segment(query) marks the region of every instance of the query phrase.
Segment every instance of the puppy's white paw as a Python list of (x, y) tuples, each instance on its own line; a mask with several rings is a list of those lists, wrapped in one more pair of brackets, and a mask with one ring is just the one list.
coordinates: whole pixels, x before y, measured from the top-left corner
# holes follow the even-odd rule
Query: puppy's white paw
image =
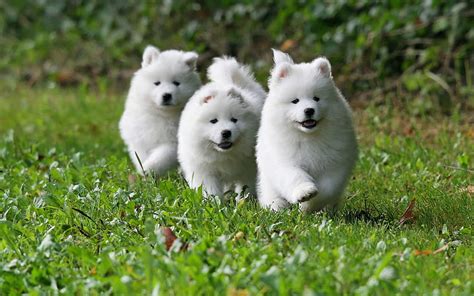
[(270, 208), (273, 211), (279, 211), (287, 207), (288, 207), (288, 202), (285, 201), (285, 200), (278, 198), (276, 199), (274, 199), (270, 205), (269, 209)]
[(290, 197), (290, 202), (295, 203), (299, 203), (308, 201), (314, 197), (318, 194), (318, 189), (313, 183), (309, 182), (305, 183), (303, 183), (298, 185), (293, 191)]

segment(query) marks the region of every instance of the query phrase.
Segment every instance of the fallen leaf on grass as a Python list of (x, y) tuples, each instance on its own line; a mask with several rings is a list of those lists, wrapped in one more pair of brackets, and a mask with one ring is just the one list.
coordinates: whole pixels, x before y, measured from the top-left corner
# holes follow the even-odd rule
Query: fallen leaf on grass
[(413, 198), (410, 202), (404, 213), (401, 217), (399, 221), (399, 225), (402, 225), (409, 221), (413, 220), (415, 217), (413, 212), (415, 205), (415, 198)]
[(162, 232), (165, 237), (165, 242), (166, 250), (169, 251), (174, 242), (177, 238), (177, 237), (169, 227), (163, 227), (162, 230)]
[(241, 231), (240, 231), (236, 233), (233, 239), (233, 241), (237, 241), (243, 238), (244, 238), (245, 234)]
[(245, 289), (229, 288), (227, 292), (227, 296), (246, 296), (250, 295), (248, 291), (248, 290)]
[(79, 78), (75, 73), (74, 71), (70, 70), (63, 70), (59, 72), (56, 78), (56, 82), (62, 86), (66, 86), (71, 85), (78, 83), (79, 79)]
[(472, 129), (468, 129), (466, 132), (466, 136), (471, 139), (474, 139), (474, 128), (470, 128)]
[(97, 270), (95, 266), (94, 267), (93, 266), (89, 272), (90, 275), (96, 275), (97, 274)]
[(408, 125), (404, 127), (403, 130), (403, 134), (406, 136), (412, 136), (414, 134), (414, 130), (412, 126)]
[(474, 185), (468, 185), (468, 186), (464, 188), (460, 191), (465, 192), (466, 192), (470, 194), (474, 194)]
[(429, 255), (433, 253), (433, 251), (431, 250), (414, 250), (414, 255), (416, 256), (425, 255)]
[(416, 256), (425, 255), (435, 255), (442, 252), (447, 249), (448, 249), (449, 245), (450, 244), (446, 244), (441, 247), (433, 251), (431, 250), (414, 250), (414, 253), (412, 253)]
[(134, 185), (136, 183), (137, 179), (136, 175), (130, 174), (128, 176), (128, 181), (130, 185)]
[(296, 46), (296, 41), (292, 39), (288, 39), (283, 42), (283, 43), (280, 47), (280, 48), (282, 51), (286, 51), (291, 49)]
[[(162, 232), (165, 237), (165, 246), (167, 251), (169, 251), (173, 245), (176, 240), (178, 239), (176, 235), (173, 232), (170, 227), (163, 227), (162, 230)], [(189, 246), (189, 244), (187, 243), (183, 243), (180, 248), (180, 251), (187, 250)]]

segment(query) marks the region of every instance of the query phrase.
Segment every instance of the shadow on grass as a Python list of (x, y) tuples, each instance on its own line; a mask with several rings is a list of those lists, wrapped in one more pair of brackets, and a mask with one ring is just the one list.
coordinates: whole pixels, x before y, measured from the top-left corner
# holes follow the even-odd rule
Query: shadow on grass
[(355, 208), (354, 210), (346, 211), (342, 212), (340, 218), (341, 219), (348, 223), (352, 223), (360, 221), (372, 224), (393, 224), (393, 217), (388, 216), (382, 213), (373, 213), (365, 209), (360, 210)]

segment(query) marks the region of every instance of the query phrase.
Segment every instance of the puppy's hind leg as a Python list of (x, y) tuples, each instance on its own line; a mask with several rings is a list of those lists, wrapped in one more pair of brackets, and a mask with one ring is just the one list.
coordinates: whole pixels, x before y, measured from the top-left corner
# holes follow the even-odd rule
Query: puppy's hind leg
[(177, 156), (177, 149), (176, 145), (160, 145), (152, 151), (147, 159), (143, 163), (143, 169), (147, 172), (152, 172), (160, 176), (170, 170), (174, 168), (178, 165)]

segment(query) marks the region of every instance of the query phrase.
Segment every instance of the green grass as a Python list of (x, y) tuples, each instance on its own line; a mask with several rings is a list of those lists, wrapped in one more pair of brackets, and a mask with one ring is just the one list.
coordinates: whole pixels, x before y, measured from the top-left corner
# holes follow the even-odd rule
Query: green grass
[[(474, 291), (474, 272), (473, 229), (474, 197), (467, 187), (473, 184), (474, 132), (461, 115), (445, 118), (436, 116), (417, 118), (387, 107), (369, 107), (355, 112), (361, 146), (360, 160), (347, 191), (348, 200), (336, 216), (300, 214), (296, 208), (278, 213), (260, 209), (254, 201), (226, 204), (203, 202), (200, 193), (190, 189), (176, 173), (157, 182), (150, 178), (132, 178), (135, 174), (118, 134), (117, 123), (123, 107), (124, 94), (94, 93), (80, 88), (71, 90), (41, 89), (30, 90), (20, 87), (3, 90), (0, 96), (0, 290), (1, 295), (28, 293), (32, 295), (64, 293), (68, 294), (99, 293), (127, 294), (226, 295), (300, 294), (313, 292), (320, 295), (351, 294), (472, 295)], [(409, 202), (416, 198), (415, 219), (401, 227), (398, 222)], [(170, 252), (166, 250), (161, 227), (171, 227), (179, 239)], [(437, 249), (446, 245), (446, 249), (436, 254), (420, 255), (419, 251)], [(179, 243), (189, 243), (188, 249), (180, 250)]]

